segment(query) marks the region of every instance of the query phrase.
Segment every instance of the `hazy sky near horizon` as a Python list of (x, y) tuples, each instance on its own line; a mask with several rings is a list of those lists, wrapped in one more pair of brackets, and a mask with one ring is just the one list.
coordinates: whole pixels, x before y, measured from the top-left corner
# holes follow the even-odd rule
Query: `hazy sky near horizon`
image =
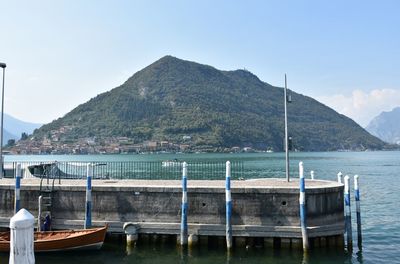
[(63, 116), (74, 108), (101, 93), (120, 85), (137, 71), (166, 55), (210, 65), (223, 70), (247, 69), (264, 81), (276, 86), (284, 86), (284, 74), (288, 73), (288, 87), (299, 93), (313, 97), (364, 126), (376, 115), (400, 105), (400, 1), (212, 1), (176, 0), (164, 1), (73, 1), (6, 1), (0, 0), (0, 62), (6, 62), (5, 112), (24, 121), (46, 123)]

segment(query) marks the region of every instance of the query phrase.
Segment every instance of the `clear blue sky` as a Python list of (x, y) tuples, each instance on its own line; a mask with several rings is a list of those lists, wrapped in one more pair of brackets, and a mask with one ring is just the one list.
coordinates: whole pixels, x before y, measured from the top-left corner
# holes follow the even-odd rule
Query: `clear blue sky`
[(246, 68), (271, 85), (282, 86), (284, 73), (288, 74), (289, 88), (317, 99), (364, 125), (377, 113), (400, 105), (400, 1), (191, 1), (187, 0), (173, 1), (8, 1), (0, 0), (0, 61), (7, 63), (6, 80), (5, 112), (25, 121), (45, 123), (62, 116), (78, 105), (101, 93), (121, 84), (132, 74), (163, 56), (167, 55), (211, 65), (219, 69), (228, 70)]

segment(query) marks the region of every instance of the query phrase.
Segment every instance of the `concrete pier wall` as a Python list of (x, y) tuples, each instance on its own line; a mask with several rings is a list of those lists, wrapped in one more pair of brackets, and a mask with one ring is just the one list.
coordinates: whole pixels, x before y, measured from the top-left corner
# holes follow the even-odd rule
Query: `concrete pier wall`
[[(92, 183), (92, 213), (93, 225), (100, 225), (108, 223), (112, 232), (123, 232), (122, 227), (125, 222), (132, 222), (137, 225), (140, 233), (179, 234), (179, 229), (182, 192), (179, 181), (144, 181), (139, 180), (105, 181), (99, 180)], [(287, 183), (280, 179), (261, 179), (248, 181), (232, 181), (232, 223), (234, 236), (277, 237), (301, 237), (299, 215), (299, 192), (297, 179)], [(344, 230), (343, 185), (335, 182), (314, 180), (306, 182), (307, 223), (310, 230), (310, 237), (316, 237), (342, 235)], [(225, 196), (224, 181), (188, 181), (188, 214), (189, 232), (201, 235), (224, 235), (225, 229)], [(52, 205), (53, 228), (61, 229), (66, 228), (82, 228), (85, 214), (85, 181), (62, 180), (61, 185), (56, 182)], [(0, 184), (0, 225), (6, 227), (9, 219), (13, 214), (14, 188), (12, 180), (1, 179)], [(21, 207), (30, 211), (33, 215), (37, 216), (39, 191), (39, 182), (35, 179), (23, 179), (21, 185)]]

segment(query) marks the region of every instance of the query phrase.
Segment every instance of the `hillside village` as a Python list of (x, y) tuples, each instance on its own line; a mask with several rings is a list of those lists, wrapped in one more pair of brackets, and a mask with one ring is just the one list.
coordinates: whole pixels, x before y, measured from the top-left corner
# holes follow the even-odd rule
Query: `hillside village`
[(46, 136), (40, 139), (32, 136), (24, 140), (21, 140), (8, 148), (9, 154), (119, 154), (138, 153), (161, 152), (253, 152), (254, 150), (250, 147), (244, 147), (220, 148), (204, 146), (195, 146), (190, 135), (181, 136), (184, 143), (176, 143), (168, 141), (154, 141), (134, 142), (131, 138), (125, 137), (111, 137), (101, 138), (93, 137), (79, 138), (76, 142), (65, 139), (64, 134), (73, 128), (70, 126), (63, 126), (56, 130), (53, 130)]

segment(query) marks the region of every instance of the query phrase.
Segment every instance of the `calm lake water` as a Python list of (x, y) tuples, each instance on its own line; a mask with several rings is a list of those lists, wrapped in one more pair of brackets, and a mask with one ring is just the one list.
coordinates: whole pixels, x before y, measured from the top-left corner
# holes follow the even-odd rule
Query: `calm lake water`
[[(363, 246), (362, 250), (357, 249), (356, 233), (353, 234), (355, 248), (352, 253), (335, 249), (318, 249), (312, 250), (307, 258), (303, 257), (302, 251), (296, 250), (276, 250), (264, 248), (235, 249), (232, 254), (228, 257), (223, 246), (198, 247), (191, 251), (182, 252), (173, 244), (147, 243), (141, 244), (128, 253), (122, 241), (107, 241), (102, 250), (94, 252), (84, 252), (48, 254), (36, 254), (36, 263), (188, 263), (247, 263), (251, 264), (260, 263), (400, 263), (400, 152), (392, 152), (332, 152), (310, 153), (291, 153), (291, 173), (293, 177), (298, 177), (297, 167), (299, 161), (303, 161), (307, 175), (311, 169), (315, 171), (315, 177), (319, 179), (336, 180), (336, 174), (340, 171), (351, 176), (357, 173), (360, 177), (361, 204), (363, 236)], [(263, 177), (284, 177), (284, 153), (249, 153), (246, 154), (165, 154), (130, 155), (42, 156), (5, 156), (5, 161), (144, 161), (162, 161), (176, 158), (180, 160), (191, 161), (214, 161), (239, 160), (243, 161), (246, 172), (246, 178)], [(0, 254), (0, 263), (8, 263), (8, 254)], [(353, 225), (353, 231), (356, 230), (355, 221), (353, 193), (352, 195)]]

